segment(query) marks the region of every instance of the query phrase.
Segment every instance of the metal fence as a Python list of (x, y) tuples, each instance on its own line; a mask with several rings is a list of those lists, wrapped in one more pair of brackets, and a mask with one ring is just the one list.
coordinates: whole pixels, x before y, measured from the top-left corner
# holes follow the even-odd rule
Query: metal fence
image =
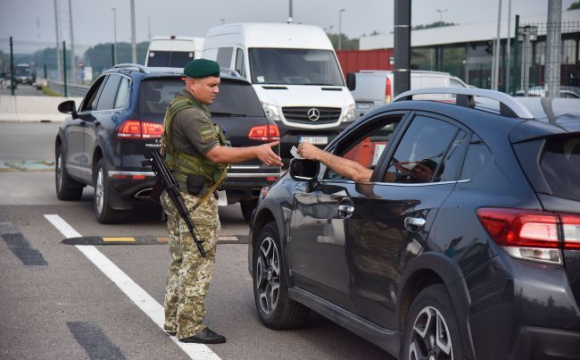
[[(519, 92), (528, 92), (535, 89), (546, 89), (549, 85), (570, 86), (576, 87), (580, 86), (580, 50), (579, 46), (580, 38), (580, 20), (571, 22), (551, 23), (530, 23), (522, 24), (517, 28), (520, 48), (514, 56), (519, 60), (516, 64), (514, 84)], [(547, 38), (549, 30), (554, 30), (561, 33), (560, 41), (552, 41), (552, 48), (547, 48)], [(560, 69), (559, 74), (550, 80), (546, 75), (549, 67)], [(551, 52), (555, 55), (550, 57), (552, 61), (547, 63), (546, 51)]]

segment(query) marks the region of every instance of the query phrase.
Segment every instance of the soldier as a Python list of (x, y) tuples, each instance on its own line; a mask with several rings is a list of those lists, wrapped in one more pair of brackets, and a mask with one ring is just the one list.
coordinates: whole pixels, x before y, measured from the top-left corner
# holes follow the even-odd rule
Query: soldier
[(271, 150), (278, 142), (270, 143), (258, 146), (235, 148), (228, 147), (222, 129), (214, 123), (206, 106), (212, 104), (219, 91), (220, 77), (220, 69), (217, 62), (204, 59), (196, 59), (185, 65), (184, 72), (186, 77), (184, 88), (171, 103), (165, 116), (162, 152), (166, 153), (166, 164), (180, 185), (180, 191), (194, 225), (197, 237), (202, 241), (207, 257), (202, 257), (196, 247), (185, 223), (181, 218), (166, 192), (161, 195), (161, 204), (167, 216), (167, 228), (170, 236), (169, 247), (171, 257), (170, 272), (168, 277), (164, 304), (165, 310), (164, 330), (171, 335), (176, 335), (180, 342), (214, 344), (226, 342), (225, 337), (214, 332), (202, 324), (206, 313), (204, 303), (214, 269), (216, 248), (220, 223), (218, 213), (217, 200), (213, 193), (225, 178), (228, 164), (240, 163), (255, 158), (270, 166), (282, 166), (281, 158)]

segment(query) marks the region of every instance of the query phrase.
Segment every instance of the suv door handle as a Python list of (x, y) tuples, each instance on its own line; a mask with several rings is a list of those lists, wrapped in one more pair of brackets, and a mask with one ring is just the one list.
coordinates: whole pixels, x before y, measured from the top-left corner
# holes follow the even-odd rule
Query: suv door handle
[(426, 222), (426, 220), (422, 218), (406, 217), (404, 220), (404, 227), (409, 231), (414, 232), (425, 226)]
[(338, 206), (338, 213), (339, 217), (346, 219), (351, 217), (353, 214), (355, 209), (354, 204), (351, 199), (346, 198), (342, 200), (341, 201)]

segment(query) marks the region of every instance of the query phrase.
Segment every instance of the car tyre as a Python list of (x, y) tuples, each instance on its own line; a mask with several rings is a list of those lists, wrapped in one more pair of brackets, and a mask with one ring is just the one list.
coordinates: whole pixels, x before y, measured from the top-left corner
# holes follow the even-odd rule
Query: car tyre
[(412, 304), (406, 324), (402, 351), (404, 360), (435, 359), (453, 359), (458, 360), (464, 358), (461, 345), (463, 342), (459, 333), (457, 318), (454, 311), (451, 298), (444, 285), (439, 284), (430, 286), (421, 291)]
[(110, 203), (112, 194), (109, 188), (107, 171), (104, 159), (100, 159), (97, 164), (96, 170), (94, 174), (94, 211), (97, 221), (104, 224), (118, 223), (124, 221), (125, 219), (126, 212), (111, 208)]
[(240, 205), (243, 217), (248, 223), (252, 220), (251, 219), (253, 212), (257, 206), (258, 201), (257, 199), (254, 199), (250, 200), (244, 200), (240, 201)]
[(81, 198), (84, 186), (84, 185), (72, 179), (69, 175), (66, 169), (62, 152), (62, 145), (58, 145), (56, 149), (55, 174), (55, 180), (56, 192), (58, 199), (67, 201), (72, 200), (78, 200)]
[(299, 328), (304, 325), (308, 317), (310, 310), (301, 304), (289, 298), (288, 289), (287, 272), (281, 250), (279, 237), (275, 222), (270, 222), (260, 231), (257, 245), (254, 249), (253, 266), (254, 273), (253, 286), (255, 303), (259, 317), (262, 323), (269, 328), (278, 330)]

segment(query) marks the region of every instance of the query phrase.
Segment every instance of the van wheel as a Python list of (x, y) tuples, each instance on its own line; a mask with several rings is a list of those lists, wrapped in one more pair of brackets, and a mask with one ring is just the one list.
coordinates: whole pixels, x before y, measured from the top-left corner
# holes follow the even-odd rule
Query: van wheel
[(461, 347), (462, 341), (458, 330), (457, 319), (452, 306), (452, 300), (444, 285), (439, 284), (430, 286), (420, 292), (411, 307), (405, 327), (403, 346), (403, 355), (402, 359), (407, 360), (433, 359), (450, 360), (463, 360), (463, 352)]
[(252, 199), (254, 200), (244, 200), (240, 201), (240, 203), (242, 214), (247, 223), (250, 223), (253, 212), (257, 206), (258, 200), (256, 199)]
[(254, 276), (253, 283), (255, 304), (261, 321), (266, 327), (278, 330), (300, 328), (306, 321), (311, 310), (289, 298), (288, 293), (288, 283), (286, 277), (287, 272), (281, 250), (279, 237), (275, 223), (271, 221), (261, 231), (254, 251), (253, 264)]
[(58, 199), (63, 200), (78, 200), (81, 198), (84, 186), (84, 185), (72, 179), (69, 175), (66, 169), (62, 152), (62, 145), (58, 145), (56, 149), (55, 174), (55, 180), (56, 192)]
[(108, 183), (108, 177), (104, 159), (100, 159), (97, 165), (94, 175), (94, 212), (98, 222), (105, 224), (118, 223), (125, 220), (126, 212), (112, 209), (110, 206), (110, 199), (112, 195)]

